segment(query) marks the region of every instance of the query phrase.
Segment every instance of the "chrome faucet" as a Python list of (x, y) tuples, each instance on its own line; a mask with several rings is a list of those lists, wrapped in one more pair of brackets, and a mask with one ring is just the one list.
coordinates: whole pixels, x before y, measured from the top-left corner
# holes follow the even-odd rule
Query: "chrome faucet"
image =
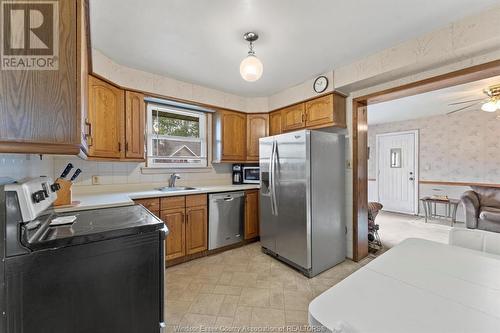
[(168, 187), (175, 187), (175, 184), (176, 180), (181, 178), (178, 174), (174, 173), (170, 176), (168, 183)]

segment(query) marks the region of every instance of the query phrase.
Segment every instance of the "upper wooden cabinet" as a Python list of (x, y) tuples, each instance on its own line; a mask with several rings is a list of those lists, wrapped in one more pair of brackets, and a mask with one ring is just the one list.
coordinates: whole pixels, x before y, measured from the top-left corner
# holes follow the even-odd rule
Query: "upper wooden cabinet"
[(304, 103), (301, 103), (294, 105), (281, 109), (282, 125), (282, 132), (300, 129), (305, 128), (305, 120)]
[(88, 136), (87, 143), (89, 148), (88, 153), (88, 157), (119, 158), (122, 156), (124, 128), (124, 91), (110, 84), (92, 76), (89, 76), (88, 85), (89, 95), (88, 118), (86, 122), (88, 125)]
[[(278, 134), (277, 129), (279, 124), (281, 124), (281, 130), (284, 132), (307, 128), (311, 129), (327, 127), (337, 127), (346, 128), (345, 101), (345, 97), (337, 93), (332, 93), (297, 104), (272, 112), (270, 116), (271, 135)], [(281, 119), (277, 116), (280, 114)]]
[(220, 109), (214, 114), (213, 129), (213, 140), (214, 148), (213, 150), (214, 162), (232, 162), (245, 161), (246, 157), (246, 142), (247, 116), (243, 113)]
[(334, 94), (330, 94), (328, 95), (305, 102), (306, 127), (311, 128), (332, 126), (341, 127), (346, 127), (345, 118), (345, 98), (342, 96)]
[(259, 139), (267, 136), (269, 131), (269, 114), (247, 114), (247, 161), (259, 161)]
[[(86, 9), (84, 0), (58, 1), (58, 9), (59, 35), (55, 36), (59, 41), (58, 53), (51, 58), (58, 67), (48, 66), (39, 70), (31, 68), (21, 69), (17, 65), (14, 71), (4, 68), (0, 70), (0, 153), (31, 153), (78, 154), (82, 143), (81, 130), (81, 106), (83, 102), (80, 87), (79, 72), (87, 69), (82, 65), (86, 59), (82, 59), (82, 54), (87, 51), (85, 47), (85, 23), (83, 13)], [(9, 37), (2, 40), (4, 52), (10, 48)], [(7, 62), (13, 63), (8, 56), (2, 56), (2, 62), (8, 66)], [(44, 32), (53, 30), (42, 27), (42, 43)], [(17, 53), (24, 49), (15, 49)], [(6, 4), (3, 9), (9, 10)], [(21, 5), (24, 1), (18, 1)]]
[(274, 135), (281, 134), (282, 132), (282, 120), (281, 109), (277, 111), (271, 112), (269, 115), (269, 135)]
[(144, 94), (126, 91), (125, 96), (125, 158), (137, 158), (139, 159), (144, 158), (144, 148), (145, 126), (145, 119), (146, 113), (145, 109)]
[(86, 133), (88, 149), (86, 154), (89, 158), (129, 160), (145, 160), (144, 138), (145, 134), (145, 121), (146, 113), (145, 109), (144, 94), (130, 91), (125, 91), (105, 81), (93, 76), (88, 76), (88, 114), (85, 122), (87, 126)]

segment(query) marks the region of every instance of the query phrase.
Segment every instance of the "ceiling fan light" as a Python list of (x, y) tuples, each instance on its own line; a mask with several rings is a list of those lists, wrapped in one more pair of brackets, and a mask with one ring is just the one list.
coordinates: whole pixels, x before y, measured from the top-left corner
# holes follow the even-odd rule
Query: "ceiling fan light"
[(258, 80), (262, 76), (263, 70), (263, 65), (261, 61), (254, 55), (249, 55), (241, 61), (240, 66), (240, 73), (243, 79), (249, 82), (253, 82)]
[(485, 103), (481, 106), (481, 110), (482, 110), (486, 112), (495, 112), (497, 109), (497, 103), (493, 102), (494, 101), (490, 101), (486, 103)]

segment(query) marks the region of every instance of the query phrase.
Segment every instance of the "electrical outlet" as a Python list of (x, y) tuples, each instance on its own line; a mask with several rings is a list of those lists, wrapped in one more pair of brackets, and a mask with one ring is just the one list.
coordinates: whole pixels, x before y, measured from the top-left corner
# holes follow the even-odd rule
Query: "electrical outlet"
[(92, 185), (97, 185), (101, 184), (101, 181), (100, 176), (95, 175), (93, 176), (92, 177)]

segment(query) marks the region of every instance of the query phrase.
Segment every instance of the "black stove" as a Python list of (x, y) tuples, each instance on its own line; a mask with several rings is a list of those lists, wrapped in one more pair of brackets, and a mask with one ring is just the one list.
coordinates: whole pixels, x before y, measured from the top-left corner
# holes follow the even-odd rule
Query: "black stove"
[[(139, 205), (60, 213), (54, 213), (51, 204), (57, 196), (49, 178), (41, 177), (17, 183), (0, 184), (0, 332), (15, 333), (121, 332), (126, 333), (161, 332), (164, 328), (164, 240), (168, 231), (163, 222)], [(54, 225), (59, 220), (72, 221), (66, 224)]]

